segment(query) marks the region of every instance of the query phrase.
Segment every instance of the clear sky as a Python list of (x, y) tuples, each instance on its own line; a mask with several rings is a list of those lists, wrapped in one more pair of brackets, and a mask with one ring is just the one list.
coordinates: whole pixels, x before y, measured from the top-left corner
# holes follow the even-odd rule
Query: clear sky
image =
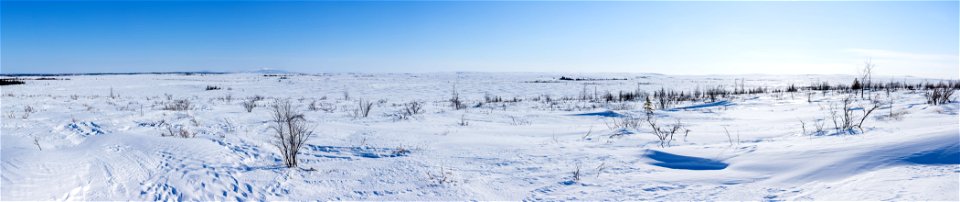
[(949, 78), (960, 78), (960, 18), (958, 1), (935, 2), (106, 2), (25, 2), (1, 1), (0, 6), (0, 70), (4, 73), (121, 72), (165, 71), (242, 71), (270, 68), (302, 72), (408, 72), (475, 71), (539, 72), (546, 71), (583, 72), (646, 72), (674, 74), (855, 74), (865, 59), (872, 58), (878, 74)]

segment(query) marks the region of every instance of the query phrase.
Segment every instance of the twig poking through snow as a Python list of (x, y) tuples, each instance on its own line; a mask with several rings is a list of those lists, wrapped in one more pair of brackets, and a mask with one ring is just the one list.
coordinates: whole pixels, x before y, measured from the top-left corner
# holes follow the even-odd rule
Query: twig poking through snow
[(37, 146), (40, 151), (42, 151), (42, 149), (40, 143), (40, 137), (38, 136), (33, 136), (33, 143)]
[(604, 168), (605, 162), (602, 162), (597, 168), (597, 173), (596, 178), (599, 178), (601, 173), (602, 173), (605, 168), (605, 166)]

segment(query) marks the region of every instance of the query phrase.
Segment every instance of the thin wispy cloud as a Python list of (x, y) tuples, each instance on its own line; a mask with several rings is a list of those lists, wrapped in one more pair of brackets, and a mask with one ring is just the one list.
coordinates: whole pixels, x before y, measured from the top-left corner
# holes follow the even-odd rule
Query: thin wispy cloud
[(920, 60), (926, 60), (930, 61), (943, 60), (957, 60), (960, 56), (956, 55), (944, 54), (937, 54), (917, 53), (897, 51), (890, 50), (872, 49), (854, 48), (846, 49), (845, 51), (857, 54), (861, 56), (888, 59), (897, 59)]
[(932, 78), (953, 79), (960, 78), (960, 56), (948, 54), (935, 54), (877, 49), (851, 48), (843, 51), (849, 53), (852, 58), (861, 58), (865, 61), (869, 61), (876, 65), (877, 73), (885, 75), (916, 76)]

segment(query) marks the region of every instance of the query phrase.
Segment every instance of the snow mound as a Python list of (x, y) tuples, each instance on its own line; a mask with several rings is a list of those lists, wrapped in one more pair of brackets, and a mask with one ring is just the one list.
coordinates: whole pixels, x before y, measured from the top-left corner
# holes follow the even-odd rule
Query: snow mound
[(722, 100), (724, 101), (720, 101), (702, 104), (674, 108), (666, 110), (667, 111), (671, 111), (690, 110), (704, 108), (715, 107), (719, 107), (736, 105), (736, 104), (726, 100)]
[(726, 168), (728, 164), (721, 161), (711, 159), (696, 157), (673, 154), (665, 152), (653, 150), (647, 150), (644, 155), (646, 157), (658, 161), (658, 162), (649, 163), (652, 165), (674, 169), (697, 170), (721, 170)]
[(960, 142), (954, 140), (953, 144), (939, 148), (934, 149), (915, 153), (902, 159), (903, 162), (918, 164), (933, 165), (939, 165), (960, 164)]
[(574, 114), (574, 116), (595, 116), (603, 117), (616, 118), (623, 117), (627, 116), (613, 111), (607, 110), (607, 111), (588, 113)]
[(907, 165), (943, 165), (960, 164), (960, 135), (955, 131), (942, 131), (917, 135), (908, 140), (891, 138), (886, 138), (871, 140), (862, 145), (843, 148), (835, 148), (813, 149), (801, 152), (775, 153), (736, 157), (740, 161), (734, 169), (739, 170), (751, 170), (772, 173), (775, 181), (794, 182), (803, 182), (841, 179), (861, 173), (891, 167)]

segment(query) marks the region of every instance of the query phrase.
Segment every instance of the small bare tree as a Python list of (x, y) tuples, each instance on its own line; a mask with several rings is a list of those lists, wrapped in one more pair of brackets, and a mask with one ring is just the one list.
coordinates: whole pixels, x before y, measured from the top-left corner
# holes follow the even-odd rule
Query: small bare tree
[(292, 168), (298, 166), (298, 155), (305, 146), (306, 142), (314, 135), (311, 127), (307, 125), (306, 120), (303, 114), (294, 109), (288, 100), (280, 100), (278, 99), (272, 107), (273, 125), (269, 127), (275, 131), (274, 137), (275, 141), (273, 144), (280, 150), (285, 166)]
[(865, 61), (865, 65), (863, 69), (862, 68), (861, 76), (862, 86), (860, 89), (861, 99), (865, 98), (864, 97), (864, 92), (866, 88), (868, 88), (872, 87), (872, 72), (874, 65), (871, 61), (871, 60), (867, 59), (869, 60)]
[(242, 102), (242, 105), (247, 112), (252, 112), (252, 111), (256, 106), (256, 101), (255, 99), (252, 99)]
[(461, 99), (459, 95), (459, 92), (457, 91), (456, 84), (453, 85), (452, 95), (450, 99), (448, 100), (451, 102), (451, 106), (455, 109), (453, 110), (458, 110), (466, 108), (466, 106)]
[(855, 125), (862, 133), (863, 129), (862, 127), (864, 122), (869, 116), (872, 112), (879, 108), (882, 104), (881, 102), (877, 101), (877, 99), (873, 99), (875, 100), (871, 102), (872, 104), (871, 106), (868, 110), (865, 106), (860, 108), (864, 109), (864, 113), (861, 118), (859, 122)]

